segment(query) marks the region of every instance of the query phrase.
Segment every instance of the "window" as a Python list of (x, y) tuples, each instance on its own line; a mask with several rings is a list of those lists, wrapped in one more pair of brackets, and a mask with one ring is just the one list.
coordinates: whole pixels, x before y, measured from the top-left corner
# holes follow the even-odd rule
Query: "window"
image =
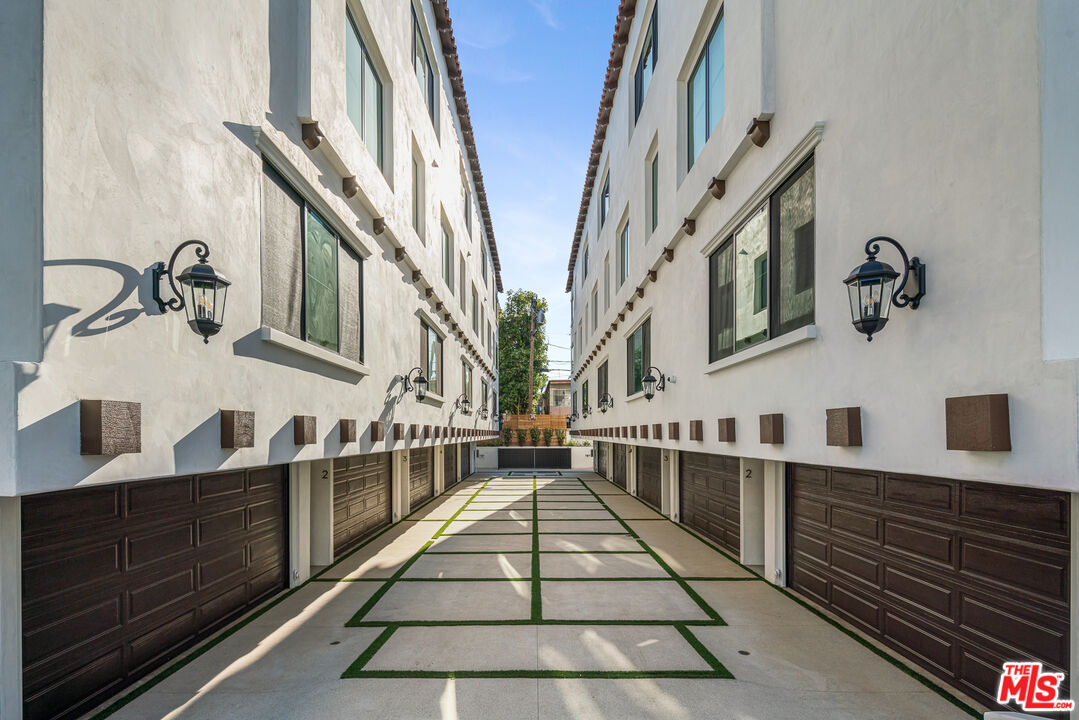
[(604, 176), (601, 194), (600, 209), (600, 218), (599, 222), (600, 228), (602, 228), (609, 212), (610, 206), (609, 173)]
[(654, 233), (658, 224), (658, 212), (659, 208), (658, 195), (659, 156), (657, 151), (653, 156), (650, 163), (649, 188), (649, 211), (650, 231)]
[(432, 122), (435, 120), (435, 83), (433, 70), (429, 58), (429, 54), (422, 33), (414, 5), (412, 9), (413, 31), (413, 55), (414, 71)]
[(346, 83), (347, 113), (365, 145), (379, 166), (383, 165), (382, 140), (382, 105), (383, 99), (382, 83), (375, 70), (373, 62), (367, 47), (361, 37), (351, 13), (346, 10)]
[(327, 349), (358, 362), (363, 361), (362, 261), (326, 220), (309, 205), (268, 162), (263, 162), (262, 302), (262, 324)]
[(424, 223), (426, 211), (425, 204), (425, 188), (424, 179), (425, 161), (413, 151), (412, 160), (412, 225), (422, 243), (424, 240)]
[(812, 157), (792, 174), (748, 220), (709, 257), (709, 361), (713, 362), (768, 338), (777, 336), (812, 323), (814, 318), (814, 241), (815, 187)]
[(578, 395), (575, 390), (572, 394), (572, 401), (571, 414), (576, 415), (577, 411), (577, 399)]
[(454, 288), (453, 261), (454, 252), (453, 247), (453, 237), (451, 232), (447, 227), (444, 220), (442, 226), (442, 270), (443, 278), (452, 294)]
[(421, 361), (420, 365), (422, 373), (428, 380), (429, 391), (437, 395), (442, 395), (442, 359), (443, 341), (441, 336), (429, 325), (425, 321), (421, 321)]
[(597, 373), (597, 383), (598, 389), (597, 398), (602, 398), (609, 392), (608, 381), (608, 361), (604, 361), (599, 367)]
[(623, 226), (619, 236), (619, 272), (618, 287), (621, 287), (628, 277), (629, 263), (629, 221)]
[(463, 253), (459, 251), (458, 255), (459, 259), (459, 294), (462, 310), (467, 313), (467, 300), (465, 295), (466, 289), (466, 284), (465, 261)]
[(472, 214), (471, 193), (469, 188), (467, 185), (467, 179), (466, 179), (464, 203), (463, 211), (467, 233), (471, 236), (472, 232)]
[(722, 116), (724, 111), (724, 19), (721, 12), (706, 42), (688, 85), (688, 110), (689, 166), (691, 167)]
[(486, 247), (485, 243), (481, 242), (481, 271), (485, 288), (488, 284), (488, 260)]
[(582, 407), (591, 409), (589, 406), (589, 385), (588, 381), (585, 381), (582, 386)]
[(609, 311), (610, 305), (610, 270), (609, 255), (605, 257), (603, 285), (604, 289), (604, 312)]
[[(590, 331), (588, 326), (584, 326), (584, 333), (582, 336), (582, 340), (590, 336)], [(586, 302), (585, 312), (584, 315), (584, 319), (588, 319), (590, 312), (590, 305)]]
[(478, 294), (475, 287), (473, 285), (471, 298), (472, 300), (472, 326), (474, 334), (479, 335), (479, 313)]
[(480, 409), (488, 409), (489, 386), (487, 380), (481, 377), (481, 387), (482, 395), (480, 399)]
[(467, 361), (462, 360), (462, 393), (471, 406), (472, 402), (473, 396), (472, 378), (473, 370), (472, 366), (467, 363)]
[(486, 318), (486, 309), (481, 306), (481, 318), (479, 324), (479, 330), (475, 330), (480, 337), (482, 347), (487, 348), (488, 346), (487, 340), (482, 331), (487, 325)]
[(590, 249), (586, 243), (583, 253), (583, 262), (582, 267), (581, 274), (582, 284), (587, 275), (588, 271), (589, 251)]
[(592, 306), (592, 331), (595, 332), (598, 328), (598, 294), (596, 289), (594, 287), (591, 300)]
[(643, 390), (642, 380), (651, 364), (650, 351), (650, 317), (627, 338), (627, 396)]
[(634, 75), (634, 120), (638, 119), (653, 73), (654, 66), (657, 58), (656, 25), (657, 11), (655, 6), (646, 31), (644, 42)]

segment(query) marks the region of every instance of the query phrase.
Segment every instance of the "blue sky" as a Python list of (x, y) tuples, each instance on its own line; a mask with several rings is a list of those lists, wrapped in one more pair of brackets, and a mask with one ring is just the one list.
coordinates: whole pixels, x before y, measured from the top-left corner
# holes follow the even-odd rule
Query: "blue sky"
[[(534, 289), (548, 300), (549, 356), (555, 368), (568, 368), (569, 349), (570, 339), (570, 297), (565, 292), (566, 270), (617, 12), (617, 0), (450, 0), (449, 5), (499, 254), (504, 289)], [(566, 371), (552, 377), (568, 377)]]

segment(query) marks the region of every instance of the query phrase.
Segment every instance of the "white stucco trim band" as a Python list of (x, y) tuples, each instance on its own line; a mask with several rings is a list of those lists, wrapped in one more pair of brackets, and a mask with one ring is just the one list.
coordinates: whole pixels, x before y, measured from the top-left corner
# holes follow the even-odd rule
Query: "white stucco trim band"
[(731, 217), (715, 236), (699, 250), (702, 255), (708, 256), (718, 247), (721, 242), (731, 235), (738, 225), (770, 195), (810, 154), (822, 140), (825, 123), (819, 120), (778, 165), (757, 189)]
[(816, 339), (818, 335), (818, 327), (814, 325), (807, 325), (769, 340), (709, 364), (705, 369), (705, 374), (711, 374), (732, 366), (737, 365), (764, 355), (770, 354), (804, 342)]
[(369, 375), (371, 371), (366, 365), (343, 357), (329, 350), (307, 342), (276, 329), (266, 326), (261, 326), (261, 339), (265, 342), (314, 359), (347, 371), (361, 377)]

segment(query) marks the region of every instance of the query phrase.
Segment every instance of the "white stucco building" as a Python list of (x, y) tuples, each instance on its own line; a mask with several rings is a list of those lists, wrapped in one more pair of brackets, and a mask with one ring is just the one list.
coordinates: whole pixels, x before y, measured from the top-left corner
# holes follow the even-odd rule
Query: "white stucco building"
[[(574, 429), (597, 440), (597, 468), (753, 567), (891, 648), (934, 680), (990, 704), (1002, 661), (1030, 657), (1074, 675), (1079, 473), (1077, 406), (1079, 333), (1069, 280), (1079, 267), (1076, 241), (1079, 141), (1068, 127), (1079, 108), (1074, 70), (1079, 64), (1079, 8), (1072, 2), (801, 2), (782, 0), (623, 0), (619, 12), (566, 286), (572, 297)], [(889, 323), (870, 342), (853, 328), (844, 278), (864, 260), (867, 239), (890, 236), (927, 266), (926, 293), (917, 310), (892, 306)], [(649, 368), (666, 385), (649, 401), (641, 390)], [(878, 258), (903, 271), (899, 253), (884, 243)]]
[[(446, 2), (439, 0), (393, 3), (358, 0), (265, 0), (234, 5), (215, 2), (71, 2), (47, 0), (0, 5), (0, 127), (2, 140), (0, 319), (0, 719), (73, 716), (95, 705), (264, 598), (294, 584), (471, 472), (473, 440), (494, 435), (499, 262)], [(206, 342), (189, 328), (182, 311), (161, 313), (153, 299), (152, 268), (189, 239), (207, 243), (210, 264), (230, 281), (222, 329)], [(402, 381), (415, 367), (430, 383), (422, 402)], [(178, 257), (176, 272), (198, 260), (191, 246)], [(173, 297), (167, 279), (160, 284), (164, 301)]]

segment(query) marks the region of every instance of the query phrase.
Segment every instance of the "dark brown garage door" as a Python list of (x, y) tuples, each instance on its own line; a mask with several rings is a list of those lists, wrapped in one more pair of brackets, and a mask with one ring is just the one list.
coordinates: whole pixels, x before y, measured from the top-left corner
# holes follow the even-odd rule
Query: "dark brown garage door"
[(662, 482), (661, 477), (661, 451), (657, 448), (638, 447), (636, 450), (637, 496), (657, 509), (661, 507)]
[(409, 458), (409, 488), (410, 510), (414, 510), (421, 504), (432, 497), (434, 493), (432, 448), (410, 449)]
[(199, 476), (191, 476), (29, 496), (22, 500), (24, 714), (27, 719), (76, 716), (156, 667), (284, 586), (286, 576), (285, 491), (287, 468), (280, 466)]
[(627, 455), (628, 445), (620, 444), (613, 444), (612, 479), (615, 484), (624, 489), (627, 489)]
[(604, 478), (608, 477), (608, 467), (609, 443), (600, 442), (595, 444), (594, 454), (595, 456), (595, 471)]
[(458, 446), (458, 451), (460, 463), (460, 479), (463, 480), (470, 475), (471, 443), (466, 443)]
[(683, 452), (680, 457), (680, 517), (682, 522), (705, 535), (738, 556), (740, 549), (740, 461), (738, 457), (699, 453)]
[(334, 459), (334, 547), (335, 557), (353, 547), (371, 534), (391, 521), (391, 453), (375, 453)]
[(443, 454), (444, 484), (447, 488), (457, 483), (460, 479), (457, 475), (457, 446), (453, 445), (445, 445)]
[(1059, 672), (1068, 672), (1069, 504), (1066, 493), (952, 480), (830, 468), (793, 465), (789, 469), (792, 506), (788, 572), (793, 587), (962, 690), (991, 706), (1004, 660), (1039, 660)]

